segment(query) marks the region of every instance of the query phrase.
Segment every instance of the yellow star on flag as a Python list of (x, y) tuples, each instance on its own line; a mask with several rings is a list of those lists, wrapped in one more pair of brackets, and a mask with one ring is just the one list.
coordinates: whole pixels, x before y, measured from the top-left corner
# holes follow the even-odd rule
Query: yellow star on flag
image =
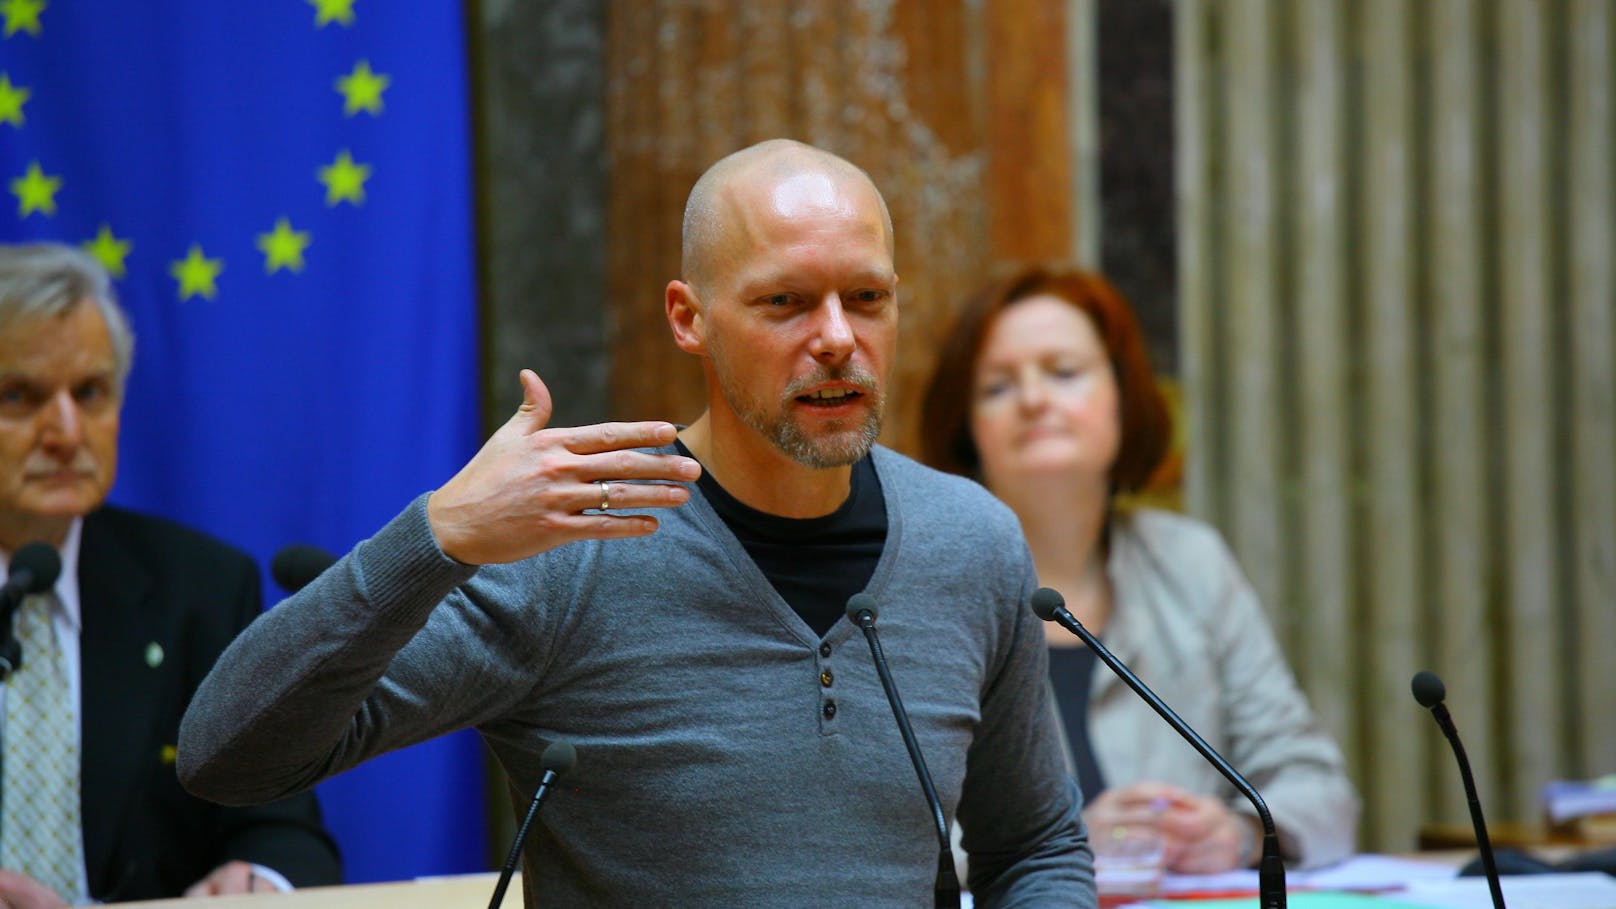
[(315, 27), (323, 27), (334, 20), (345, 27), (353, 24), (354, 18), (353, 6), (356, 0), (308, 0), (309, 4), (317, 9)]
[(349, 75), (338, 78), (335, 82), (335, 88), (345, 97), (344, 114), (350, 117), (362, 110), (374, 115), (379, 115), (383, 106), (382, 93), (390, 85), (390, 77), (385, 74), (373, 73), (367, 60), (361, 58)]
[(327, 187), (326, 200), (328, 207), (333, 207), (342, 201), (347, 200), (357, 206), (364, 202), (364, 182), (371, 176), (371, 169), (369, 165), (354, 162), (348, 150), (343, 149), (332, 164), (319, 169), (317, 179)]
[(26, 31), (31, 35), (37, 37), (41, 31), (39, 16), (48, 4), (42, 0), (0, 0), (0, 17), (4, 17), (4, 37), (8, 38), (19, 31)]
[(113, 277), (121, 279), (126, 275), (125, 259), (132, 249), (132, 242), (118, 239), (107, 224), (102, 224), (96, 236), (83, 244), (83, 248), (101, 263)]
[(0, 72), (0, 123), (9, 123), (20, 128), (24, 123), (23, 104), (28, 101), (31, 93), (28, 88), (15, 86), (11, 83), (8, 73)]
[(25, 217), (36, 210), (42, 212), (47, 216), (54, 216), (56, 208), (54, 194), (61, 188), (61, 178), (44, 174), (37, 161), (31, 161), (23, 177), (13, 178), (10, 182), (10, 191), (19, 198), (18, 217)]
[(293, 230), (287, 218), (282, 217), (277, 220), (272, 232), (259, 234), (257, 238), (257, 247), (265, 254), (265, 272), (271, 274), (284, 267), (295, 273), (301, 272), (304, 266), (303, 252), (311, 242), (310, 233)]
[(179, 298), (182, 302), (197, 295), (209, 300), (213, 299), (217, 293), (216, 279), (224, 267), (222, 260), (206, 259), (200, 246), (194, 243), (190, 248), (186, 258), (172, 262), (169, 272), (179, 284), (178, 291)]

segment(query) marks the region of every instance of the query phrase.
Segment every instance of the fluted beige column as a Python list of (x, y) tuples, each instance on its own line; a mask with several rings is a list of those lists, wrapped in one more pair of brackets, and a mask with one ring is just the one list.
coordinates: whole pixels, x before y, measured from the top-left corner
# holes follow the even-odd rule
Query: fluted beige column
[(1490, 818), (1536, 822), (1544, 782), (1616, 771), (1616, 669), (1608, 655), (1616, 634), (1616, 314), (1613, 166), (1613, 6), (1596, 0), (1364, 0), (1358, 3), (1198, 0), (1177, 5), (1182, 358), (1190, 428), (1188, 504), (1225, 530), (1272, 613), (1304, 687), (1345, 748), (1366, 799), (1365, 848), (1407, 850), (1422, 824), (1466, 821), (1463, 792), (1444, 741), (1407, 693), (1413, 670), (1430, 667), (1444, 676)]

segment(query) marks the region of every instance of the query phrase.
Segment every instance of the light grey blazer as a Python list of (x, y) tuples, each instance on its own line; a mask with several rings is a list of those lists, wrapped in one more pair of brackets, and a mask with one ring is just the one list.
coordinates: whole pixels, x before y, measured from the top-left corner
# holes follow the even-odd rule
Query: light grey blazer
[[(1202, 522), (1169, 512), (1141, 509), (1116, 515), (1111, 530), (1108, 566), (1116, 603), (1101, 641), (1258, 789), (1278, 826), (1288, 863), (1308, 868), (1339, 860), (1354, 851), (1360, 804), (1337, 745), (1316, 719), (1285, 660), (1258, 599), (1218, 532)], [(1089, 736), (1108, 789), (1141, 780), (1161, 781), (1225, 799), (1235, 810), (1254, 815), (1251, 804), (1105, 665), (1095, 665), (1089, 710)]]

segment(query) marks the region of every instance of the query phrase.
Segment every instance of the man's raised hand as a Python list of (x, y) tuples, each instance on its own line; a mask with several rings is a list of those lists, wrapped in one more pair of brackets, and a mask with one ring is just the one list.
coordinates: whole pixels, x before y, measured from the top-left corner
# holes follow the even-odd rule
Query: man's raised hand
[(547, 387), (531, 369), (519, 373), (525, 399), (514, 415), (450, 481), (430, 495), (427, 506), (430, 525), (443, 552), (461, 562), (475, 565), (516, 561), (576, 540), (634, 537), (653, 533), (659, 524), (654, 516), (614, 514), (617, 510), (674, 507), (689, 501), (689, 488), (672, 484), (694, 481), (701, 471), (697, 461), (676, 455), (658, 455), (632, 450), (670, 444), (677, 428), (666, 422), (609, 423), (578, 427), (546, 428), (554, 408)]

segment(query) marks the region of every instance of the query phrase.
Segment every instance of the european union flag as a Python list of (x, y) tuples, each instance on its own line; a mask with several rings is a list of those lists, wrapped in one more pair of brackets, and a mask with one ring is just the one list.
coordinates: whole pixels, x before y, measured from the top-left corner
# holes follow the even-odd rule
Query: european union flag
[[(8, 240), (47, 239), (83, 244), (112, 270), (138, 339), (124, 416), (117, 501), (204, 528), (253, 552), (263, 564), (284, 544), (309, 541), (341, 553), (372, 532), (416, 495), (448, 479), (479, 442), (468, 92), (463, 13), (454, 0), (420, 0), (404, 5), (341, 0), (276, 0), (272, 2), (0, 0), (0, 235)], [(482, 748), (469, 732), (382, 758), (320, 787), (326, 817), (341, 842), (350, 880), (365, 881), (486, 868)]]

